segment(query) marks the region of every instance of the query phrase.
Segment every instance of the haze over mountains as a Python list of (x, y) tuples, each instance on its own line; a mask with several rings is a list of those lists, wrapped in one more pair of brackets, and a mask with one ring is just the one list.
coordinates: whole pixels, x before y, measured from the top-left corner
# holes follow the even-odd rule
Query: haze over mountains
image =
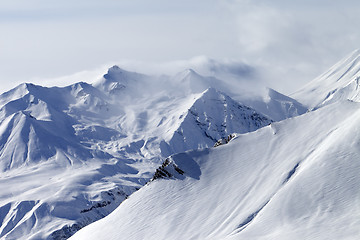
[[(354, 239), (360, 235), (359, 178), (357, 173), (360, 168), (357, 131), (358, 105), (358, 53), (357, 51), (292, 96), (297, 100), (270, 89), (261, 97), (251, 98), (241, 97), (241, 93), (234, 94), (231, 84), (225, 80), (203, 76), (189, 69), (174, 76), (155, 77), (127, 71), (113, 65), (103, 77), (93, 84), (81, 82), (65, 87), (44, 87), (31, 84), (22, 84), (0, 96), (0, 223), (0, 239), (63, 239), (69, 237), (81, 228), (99, 219), (103, 219), (82, 229), (73, 239), (204, 239), (327, 239), (331, 238)], [(149, 181), (161, 164), (166, 177)], [(217, 140), (236, 136), (226, 145), (212, 148)]]

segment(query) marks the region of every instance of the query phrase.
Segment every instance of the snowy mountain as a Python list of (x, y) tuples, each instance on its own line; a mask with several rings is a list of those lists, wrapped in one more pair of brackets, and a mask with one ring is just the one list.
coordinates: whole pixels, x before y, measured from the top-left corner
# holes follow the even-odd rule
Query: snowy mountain
[(90, 239), (266, 239), (358, 239), (360, 235), (360, 211), (359, 207), (360, 191), (360, 165), (359, 136), (360, 107), (359, 103), (347, 101), (339, 101), (298, 117), (275, 123), (251, 133), (241, 134), (227, 144), (215, 148), (191, 151), (171, 156), (161, 167), (161, 171), (169, 173), (152, 181), (133, 194), (108, 216), (84, 228), (71, 238), (75, 240)]
[(322, 106), (343, 99), (347, 99), (359, 102), (360, 100), (359, 90), (360, 68), (360, 50), (356, 50), (333, 66), (326, 72), (314, 80), (292, 95), (293, 97), (309, 107), (314, 108)]
[(185, 115), (181, 115), (182, 121), (179, 127), (175, 130), (173, 135), (170, 140), (162, 142), (160, 146), (163, 157), (169, 156), (174, 153), (184, 152), (191, 149), (200, 149), (213, 146), (216, 141), (222, 138), (226, 137), (232, 133), (244, 133), (253, 131), (264, 126), (269, 125), (272, 121), (268, 118), (252, 109), (251, 108), (240, 104), (231, 99), (230, 97), (218, 91), (213, 88), (209, 88), (198, 97)]
[(243, 133), (254, 131), (271, 123), (271, 119), (249, 107), (235, 101), (224, 93), (210, 87), (217, 84), (221, 86), (221, 80), (202, 76), (191, 70), (187, 70), (172, 77), (155, 77), (126, 71), (114, 65), (100, 80), (91, 85), (82, 81), (63, 88), (55, 87), (50, 88), (29, 84), (22, 84), (0, 96), (0, 239), (64, 239), (90, 223), (106, 216), (131, 194), (143, 186), (152, 176), (163, 160), (172, 154), (194, 149), (212, 147), (216, 141), (234, 132)]
[(75, 240), (90, 239), (256, 239), (360, 239), (360, 174), (359, 128), (360, 114), (360, 105), (357, 85), (358, 71), (358, 51), (294, 94), (294, 98), (304, 102), (312, 111), (308, 111), (298, 102), (269, 89), (268, 100), (259, 104), (253, 103), (260, 109), (273, 108), (279, 112), (269, 111), (264, 114), (276, 116), (281, 120), (286, 112), (290, 118), (269, 125), (252, 132), (241, 134), (232, 134), (230, 138), (220, 142), (220, 146), (183, 152), (168, 157), (158, 169), (150, 182), (133, 194), (108, 216), (82, 229), (69, 239)]

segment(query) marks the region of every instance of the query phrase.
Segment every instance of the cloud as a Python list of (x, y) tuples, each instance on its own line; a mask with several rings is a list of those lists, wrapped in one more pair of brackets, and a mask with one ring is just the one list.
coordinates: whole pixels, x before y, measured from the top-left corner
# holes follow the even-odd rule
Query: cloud
[(185, 60), (163, 61), (147, 61), (125, 60), (120, 60), (113, 63), (123, 68), (133, 71), (155, 75), (159, 75), (164, 74), (169, 75), (173, 75), (186, 69), (192, 69), (202, 75), (207, 76), (220, 77), (220, 78), (224, 76), (232, 78), (236, 78), (240, 80), (249, 81), (255, 81), (254, 77), (255, 78), (257, 70), (252, 66), (248, 64), (243, 61), (232, 59), (215, 59), (204, 56), (198, 56)]
[(300, 0), (289, 1), (281, 0), (268, 1), (260, 0), (249, 1), (245, 0), (227, 1), (229, 10), (236, 19), (238, 44), (244, 56), (253, 64), (261, 66), (264, 78), (269, 78), (268, 83), (274, 87), (288, 93), (301, 86), (354, 50), (359, 48), (360, 38), (360, 33), (357, 29), (360, 18), (356, 11), (360, 6), (359, 1), (328, 1), (320, 0), (316, 1)]
[(59, 77), (47, 78), (35, 78), (31, 79), (31, 82), (42, 86), (51, 87), (55, 86), (60, 87), (62, 87), (70, 85), (74, 83), (81, 82), (93, 83), (94, 82), (100, 79), (107, 71), (109, 67), (110, 66), (104, 65), (97, 68), (88, 70), (85, 70), (68, 75), (63, 76)]
[(66, 86), (80, 81), (92, 83), (100, 79), (108, 70), (111, 66), (116, 65), (125, 70), (145, 74), (151, 76), (155, 76), (155, 78), (150, 78), (153, 85), (163, 88), (163, 77), (158, 79), (161, 83), (156, 83), (156, 76), (160, 76), (165, 75), (169, 76), (168, 81), (170, 81), (175, 75), (188, 69), (192, 69), (203, 76), (214, 77), (221, 80), (216, 88), (225, 89), (227, 93), (236, 95), (240, 93), (245, 94), (244, 91), (251, 93), (262, 88), (263, 84), (257, 76), (257, 69), (241, 61), (227, 59), (217, 60), (202, 56), (198, 56), (185, 60), (155, 62), (153, 61), (123, 60), (109, 63), (97, 68), (91, 69), (60, 77), (50, 78), (35, 78), (31, 79), (31, 82), (37, 84), (50, 87), (53, 86)]
[(88, 69), (93, 69), (110, 62), (117, 62), (123, 59), (134, 59), (147, 62), (172, 61), (179, 59), (188, 59), (194, 56), (205, 55), (215, 58), (232, 57), (236, 44), (234, 36), (229, 34), (228, 21), (224, 18), (226, 9), (220, 7), (217, 0), (182, 1), (148, 0), (119, 1), (110, 0), (100, 1), (93, 0), (87, 1), (83, 0), (75, 1), (15, 0), (1, 4), (0, 15), (0, 26), (2, 34), (0, 42), (0, 78), (1, 88), (5, 90), (13, 86), (14, 82), (30, 81), (34, 78), (42, 78), (46, 79), (61, 76)]
[[(44, 0), (16, 0), (3, 3), (0, 12), (0, 26), (2, 33), (0, 44), (0, 80), (2, 89), (6, 90), (15, 83), (37, 79), (47, 79), (65, 75), (86, 69), (96, 69), (100, 66), (110, 63), (123, 63), (140, 72), (155, 72), (172, 73), (187, 68), (193, 68), (208, 75), (223, 73), (230, 77), (260, 82), (285, 93), (292, 93), (325, 70), (353, 50), (359, 48), (360, 36), (357, 24), (360, 20), (360, 16), (357, 12), (360, 6), (360, 1), (296, 0), (221, 0), (177, 1), (155, 0), (150, 2), (145, 0), (122, 1), (106, 0), (100, 2), (95, 0), (64, 1)], [(121, 59), (136, 59), (131, 61)]]

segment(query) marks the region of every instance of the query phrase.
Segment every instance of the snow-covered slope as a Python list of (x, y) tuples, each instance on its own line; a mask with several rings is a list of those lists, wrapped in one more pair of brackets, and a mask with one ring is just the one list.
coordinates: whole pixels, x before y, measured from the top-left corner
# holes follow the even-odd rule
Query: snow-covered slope
[[(136, 175), (139, 171), (128, 165), (131, 161), (109, 154), (105, 150), (96, 148), (96, 145), (108, 138), (119, 136), (116, 130), (101, 127), (94, 122), (90, 125), (85, 124), (95, 113), (101, 115), (101, 107), (104, 103), (100, 91), (85, 83), (80, 83), (64, 88), (46, 88), (29, 84), (23, 84), (12, 90), (0, 96), (2, 104), (1, 109), (0, 136), (1, 148), (0, 155), (1, 177), (0, 217), (1, 221), (0, 237), (7, 239), (44, 239), (54, 231), (54, 236), (65, 236), (76, 229), (104, 216), (114, 209), (125, 197), (134, 191), (146, 181), (143, 176)], [(122, 174), (126, 174), (128, 182), (124, 184), (118, 177)], [(90, 128), (93, 135), (83, 133), (85, 128)]]
[(280, 121), (289, 118), (298, 116), (306, 113), (308, 109), (303, 105), (294, 99), (293, 99), (278, 92), (271, 88), (267, 88), (264, 96), (255, 97), (246, 99), (247, 98), (239, 100), (246, 105), (251, 107), (257, 111), (262, 113), (268, 116), (275, 121)]
[[(28, 84), (22, 84), (0, 96), (0, 238), (9, 239), (62, 239), (70, 236), (82, 227), (107, 215), (132, 193), (144, 185), (151, 177), (164, 158), (172, 154), (192, 149), (211, 147), (219, 138), (223, 138), (234, 132), (249, 132), (270, 124), (272, 120), (258, 112), (233, 100), (224, 93), (209, 87), (207, 83), (221, 80), (201, 76), (193, 71), (188, 70), (174, 77), (154, 77), (126, 71), (114, 65), (100, 80), (92, 84), (81, 82), (63, 88), (55, 87), (49, 88)], [(166, 84), (170, 79), (176, 81)]]
[[(358, 173), (360, 169), (359, 132), (360, 109), (357, 88), (359, 52), (356, 52), (293, 96), (315, 109), (310, 112), (300, 103), (271, 89), (261, 98), (247, 98), (240, 92), (235, 93), (229, 83), (213, 77), (202, 76), (192, 70), (186, 70), (174, 76), (155, 77), (127, 71), (114, 66), (94, 84), (79, 82), (63, 88), (48, 88), (27, 83), (0, 95), (0, 239), (66, 239), (83, 227), (107, 215), (116, 209), (111, 215), (81, 230), (73, 239), (297, 239), (356, 239), (360, 237), (360, 190)], [(218, 146), (211, 148), (221, 137)]]
[(359, 86), (360, 72), (360, 50), (356, 50), (348, 56), (336, 64), (326, 72), (314, 80), (292, 95), (296, 99), (297, 99), (304, 104), (312, 108), (318, 107), (343, 99), (347, 99), (359, 102), (360, 100)]
[(170, 178), (158, 178), (146, 185), (123, 202), (113, 213), (101, 220), (84, 228), (71, 238), (76, 240), (91, 239), (260, 239), (360, 239), (360, 163), (359, 138), (360, 103), (347, 101), (339, 101), (298, 117), (275, 123), (251, 133), (240, 134), (228, 144), (214, 148), (192, 151), (172, 156), (162, 168), (169, 172)]
[(0, 123), (0, 170), (5, 171), (18, 168), (22, 166), (35, 164), (44, 161), (46, 161), (57, 155), (64, 158), (52, 158), (60, 165), (71, 165), (91, 157), (90, 151), (80, 144), (76, 136), (72, 125), (76, 124), (76, 120), (67, 114), (63, 112), (64, 104), (69, 104), (70, 96), (70, 92), (54, 88), (50, 89), (30, 84), (22, 84), (12, 91), (1, 96), (3, 104), (0, 109), (0, 114), (1, 118)]

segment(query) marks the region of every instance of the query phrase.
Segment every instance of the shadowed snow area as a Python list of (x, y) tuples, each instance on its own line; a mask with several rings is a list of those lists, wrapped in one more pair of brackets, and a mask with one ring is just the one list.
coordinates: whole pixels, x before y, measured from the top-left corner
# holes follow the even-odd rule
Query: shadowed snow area
[[(205, 149), (213, 146), (216, 141), (233, 133), (247, 133), (268, 125), (273, 122), (272, 118), (252, 108), (234, 100), (223, 91), (232, 87), (217, 78), (201, 76), (192, 70), (186, 70), (174, 76), (155, 77), (127, 71), (113, 65), (103, 77), (93, 84), (81, 82), (65, 87), (44, 87), (31, 84), (22, 84), (0, 96), (0, 238), (9, 239), (66, 239), (83, 227), (109, 214), (126, 198), (141, 187), (152, 178), (156, 170), (166, 158), (173, 154), (193, 149)], [(187, 160), (186, 165), (179, 163), (193, 179), (201, 179), (202, 174), (195, 161)], [(287, 109), (281, 109), (284, 119), (287, 115)]]

